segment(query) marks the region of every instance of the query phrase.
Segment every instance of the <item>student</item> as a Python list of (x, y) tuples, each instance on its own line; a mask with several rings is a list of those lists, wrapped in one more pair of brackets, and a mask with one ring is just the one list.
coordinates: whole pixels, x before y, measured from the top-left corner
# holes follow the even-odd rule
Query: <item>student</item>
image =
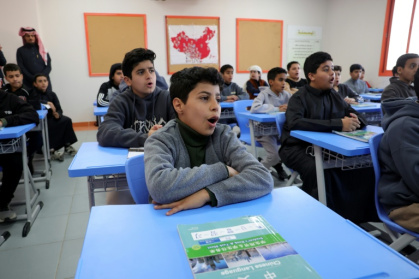
[(342, 68), (340, 67), (342, 66), (334, 65), (334, 69), (335, 75), (333, 87), (332, 91), (334, 92), (343, 98), (346, 103), (350, 104), (354, 104), (358, 102), (359, 95), (352, 91), (346, 84), (341, 84), (340, 81)]
[(414, 88), (417, 96), (419, 96), (419, 71), (417, 71), (415, 75), (414, 82)]
[(261, 78), (262, 70), (258, 65), (254, 65), (249, 68), (250, 74), (250, 78), (246, 83), (246, 90), (249, 95), (249, 99), (254, 99), (256, 96), (253, 94), (258, 93), (260, 92), (259, 86), (268, 86), (268, 83)]
[(20, 68), (18, 65), (11, 63), (5, 65), (3, 70), (5, 75), (5, 78), (8, 83), (3, 88), (4, 91), (9, 92), (14, 94), (23, 100), (28, 102), (37, 110), (41, 110), (41, 105), (31, 93), (29, 89), (23, 84), (23, 76)]
[(285, 89), (286, 91), (291, 93), (292, 94), (293, 94), (298, 91), (298, 89), (306, 84), (307, 84), (307, 80), (302, 78), (300, 78), (300, 66), (299, 62), (295, 61), (292, 61), (287, 64), (288, 76), (286, 80)]
[(109, 76), (109, 81), (103, 83), (101, 86), (97, 95), (97, 106), (100, 107), (105, 107), (109, 106), (109, 102), (111, 97), (114, 93), (116, 91), (119, 89), (119, 85), (123, 79), (122, 67), (122, 63), (116, 63), (111, 66)]
[(68, 117), (64, 115), (57, 95), (53, 92), (48, 90), (48, 79), (46, 75), (42, 74), (37, 74), (34, 79), (33, 86), (34, 95), (36, 94), (41, 103), (50, 106), (47, 117), (48, 123), (48, 133), (50, 146), (51, 158), (53, 160), (64, 161), (63, 153), (57, 151), (64, 147), (64, 152), (74, 157), (77, 152), (72, 145), (77, 142), (77, 138), (73, 129), (72, 120)]
[(51, 59), (49, 54), (45, 48), (39, 35), (35, 29), (31, 27), (22, 27), (19, 31), (19, 36), (22, 36), (23, 46), (17, 49), (16, 57), (17, 63), (22, 70), (24, 77), (24, 83), (27, 88), (31, 90), (35, 74), (41, 73), (45, 74), (48, 78), (49, 84), (48, 90), (52, 91), (52, 86), (49, 77), (51, 70)]
[(365, 81), (361, 80), (360, 77), (361, 76), (363, 67), (359, 64), (352, 64), (350, 67), (350, 72), (351, 78), (347, 80), (344, 84), (345, 84), (353, 91), (358, 94), (368, 93), (369, 91)]
[(410, 97), (417, 96), (412, 83), (414, 81), (415, 75), (418, 69), (419, 63), (419, 54), (409, 53), (400, 56), (397, 60), (396, 64), (398, 76), (398, 79), (390, 78), (390, 83), (384, 90), (381, 96), (381, 101), (394, 98), (405, 98)]
[(123, 147), (127, 148), (132, 147), (142, 147), (147, 137), (159, 129), (175, 116), (171, 105), (169, 92), (156, 87), (156, 76), (154, 68), (155, 53), (149, 49), (137, 48), (127, 53), (122, 64), (122, 69), (125, 81), (130, 88), (120, 94), (111, 102), (107, 113), (104, 117), (104, 121), (99, 127), (97, 135), (97, 139), (100, 145), (104, 146)]
[(227, 125), (217, 124), (220, 116), (220, 89), (224, 80), (215, 68), (206, 68), (194, 67), (184, 69), (174, 74), (171, 79), (170, 94), (177, 118), (171, 121), (164, 127), (148, 138), (145, 144), (145, 173), (148, 190), (155, 204), (155, 209), (171, 209), (165, 214), (170, 215), (180, 211), (200, 207), (210, 202), (211, 206), (220, 206), (254, 199), (270, 193), (273, 187), (273, 179), (267, 170), (247, 151)]
[(0, 87), (1, 89), (4, 83), (4, 77), (2, 69), (2, 67), (6, 65), (6, 59), (2, 51), (2, 47), (0, 43)]
[[(4, 222), (7, 219), (16, 219), (17, 215), (14, 211), (10, 209), (9, 204), (11, 201), (22, 174), (23, 169), (22, 154), (19, 152), (12, 153), (0, 154), (0, 166), (2, 166), (3, 170), (2, 184), (0, 188), (0, 223)], [(0, 90), (0, 127), (10, 127), (33, 123), (37, 124), (39, 123), (39, 119), (38, 115), (32, 106), (18, 97), (2, 90)], [(2, 140), (3, 143), (9, 141), (7, 140)]]
[[(250, 111), (252, 113), (266, 113), (286, 111), (288, 102), (291, 97), (290, 93), (284, 90), (285, 86), (286, 75), (287, 73), (285, 69), (277, 67), (270, 70), (267, 75), (270, 88), (263, 91), (255, 98)], [(277, 145), (278, 137), (276, 136), (263, 136), (257, 137), (257, 141), (261, 143), (267, 154), (267, 156), (260, 161), (268, 170), (272, 167), (277, 171), (279, 180), (284, 180), (289, 177), (283, 169), (282, 163), (278, 154), (278, 143)]]
[[(298, 171), (303, 182), (302, 189), (307, 193), (317, 198), (317, 184), (316, 167), (314, 157), (306, 150), (311, 144), (302, 140), (295, 138), (290, 135), (291, 130), (300, 130), (324, 132), (341, 131), (352, 131), (364, 127), (367, 122), (348, 104), (337, 94), (332, 93), (334, 77), (332, 57), (326, 52), (316, 52), (309, 56), (304, 63), (304, 71), (309, 83), (297, 91), (289, 101), (286, 113), (286, 118), (281, 137), (281, 147), (279, 153), (280, 157), (286, 166)], [(375, 220), (377, 219), (374, 203), (374, 176), (372, 168), (367, 168), (344, 171), (338, 168), (324, 170), (328, 206), (342, 216), (351, 220), (356, 223)]]
[(239, 87), (236, 83), (232, 82), (233, 77), (234, 73), (234, 69), (231, 65), (227, 64), (225, 65), (224, 65), (220, 68), (220, 72), (222, 75), (224, 82), (222, 87), (221, 96), (221, 101), (232, 102), (239, 100), (245, 100), (249, 99), (249, 97), (248, 93), (244, 91), (241, 87)]
[[(29, 103), (34, 109), (39, 110), (42, 108), (39, 102), (30, 91), (27, 90), (23, 84), (23, 76), (20, 68), (18, 65), (11, 63), (4, 65), (4, 70), (5, 78), (8, 83), (3, 88), (4, 91), (11, 93), (17, 96), (21, 99)], [(34, 173), (34, 168), (32, 163), (35, 152), (42, 147), (42, 135), (40, 131), (31, 132), (27, 132), (28, 144), (27, 148), (28, 160), (28, 165), (30, 170), (33, 175)]]
[(419, 103), (416, 97), (412, 97), (407, 99), (389, 99), (382, 102), (382, 107), (385, 113), (382, 122), (382, 126), (385, 132), (380, 143), (378, 154), (381, 170), (381, 175), (378, 186), (378, 193), (380, 202), (389, 215), (390, 219), (402, 226), (419, 234), (419, 144), (418, 138), (419, 132)]
[(365, 82), (368, 88), (372, 88), (372, 86), (367, 82), (369, 81), (364, 81), (365, 72), (365, 70), (363, 67), (361, 72), (360, 79), (361, 80)]

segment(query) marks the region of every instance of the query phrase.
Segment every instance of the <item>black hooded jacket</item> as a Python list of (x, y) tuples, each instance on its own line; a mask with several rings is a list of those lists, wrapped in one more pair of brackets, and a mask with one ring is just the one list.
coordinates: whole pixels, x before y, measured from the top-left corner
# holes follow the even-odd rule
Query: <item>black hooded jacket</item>
[(118, 69), (121, 69), (121, 63), (116, 63), (111, 66), (109, 76), (109, 81), (103, 83), (101, 86), (97, 95), (97, 106), (100, 107), (105, 107), (109, 106), (110, 99), (113, 93), (119, 89), (118, 85), (115, 85), (113, 79), (112, 79), (115, 73)]

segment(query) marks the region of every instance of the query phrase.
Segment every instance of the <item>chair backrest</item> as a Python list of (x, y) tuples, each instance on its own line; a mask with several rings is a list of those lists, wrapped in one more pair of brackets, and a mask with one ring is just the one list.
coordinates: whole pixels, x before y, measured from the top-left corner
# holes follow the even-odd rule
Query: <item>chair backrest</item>
[(129, 188), (132, 196), (134, 200), (137, 204), (145, 204), (149, 203), (149, 193), (146, 184), (145, 180), (144, 161), (144, 154), (140, 154), (142, 155), (135, 156), (128, 159), (125, 164), (126, 176)]
[(240, 129), (240, 138), (245, 137), (250, 138), (249, 120), (248, 119), (243, 117), (238, 114), (240, 112), (245, 112), (247, 111), (247, 107), (252, 105), (253, 104), (253, 100), (239, 100), (241, 101), (236, 101), (233, 103), (234, 113), (238, 124)]
[(418, 235), (402, 227), (393, 221), (389, 218), (387, 213), (379, 201), (378, 190), (378, 184), (380, 179), (381, 173), (380, 166), (378, 158), (378, 151), (381, 140), (384, 134), (380, 133), (370, 138), (369, 143), (371, 156), (375, 175), (375, 204), (378, 216), (383, 223), (384, 223), (392, 230), (399, 233), (407, 233), (411, 235)]
[(285, 115), (285, 113), (276, 113), (275, 115), (277, 131), (278, 131), (278, 137), (280, 137), (281, 136), (283, 124), (284, 124), (286, 120)]

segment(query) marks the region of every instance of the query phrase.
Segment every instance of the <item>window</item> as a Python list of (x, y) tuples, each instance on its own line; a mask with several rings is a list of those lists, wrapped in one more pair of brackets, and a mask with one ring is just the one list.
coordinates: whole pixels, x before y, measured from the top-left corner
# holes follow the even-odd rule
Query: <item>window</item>
[(388, 0), (383, 36), (381, 57), (379, 73), (380, 76), (390, 76), (392, 75), (391, 71), (400, 55), (407, 53), (419, 53), (419, 27), (419, 5), (416, 5), (418, 0)]

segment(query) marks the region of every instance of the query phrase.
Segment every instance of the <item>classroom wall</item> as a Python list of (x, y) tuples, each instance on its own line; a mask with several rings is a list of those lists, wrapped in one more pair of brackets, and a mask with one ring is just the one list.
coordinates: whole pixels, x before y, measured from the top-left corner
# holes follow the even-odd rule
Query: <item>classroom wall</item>
[[(236, 50), (235, 38), (236, 30), (236, 18), (278, 19), (284, 21), (283, 68), (286, 64), (286, 47), (287, 25), (310, 25), (323, 27), (323, 49), (331, 53), (335, 61), (346, 69), (354, 62), (362, 63), (367, 70), (366, 79), (375, 86), (382, 87), (387, 83), (388, 78), (378, 78), (378, 68), (386, 0), (354, 1), (338, 0), (259, 0), (168, 0), (164, 1), (146, 0), (59, 0), (29, 0), (9, 1), (1, 0), (0, 35), (0, 42), (8, 62), (16, 62), (15, 53), (22, 43), (21, 39), (17, 34), (21, 26), (35, 27), (41, 34), (44, 44), (49, 51), (52, 59), (52, 70), (51, 77), (54, 91), (58, 94), (65, 113), (71, 117), (74, 122), (94, 121), (92, 103), (102, 82), (106, 81), (108, 77), (89, 77), (88, 70), (83, 13), (138, 13), (147, 15), (148, 47), (157, 53), (156, 68), (169, 82), (170, 77), (167, 73), (166, 62), (165, 15), (220, 16), (220, 48), (221, 64), (235, 64)], [(235, 74), (234, 81), (242, 86), (248, 78), (248, 74)], [(259, 38), (255, 35), (254, 48), (263, 43), (263, 38)], [(348, 72), (344, 71), (343, 76), (349, 76)], [(17, 3), (22, 8), (16, 8)], [(112, 40), (111, 33), (108, 40)]]

